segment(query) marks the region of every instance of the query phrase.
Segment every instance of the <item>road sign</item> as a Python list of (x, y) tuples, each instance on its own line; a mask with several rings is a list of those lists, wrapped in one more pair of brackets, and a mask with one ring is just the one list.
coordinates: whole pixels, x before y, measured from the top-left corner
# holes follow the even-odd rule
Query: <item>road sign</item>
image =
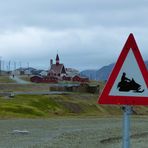
[(125, 105), (148, 105), (148, 73), (146, 67), (139, 50), (135, 40), (133, 34), (130, 34), (117, 61), (102, 93), (98, 101), (99, 104), (106, 104)]

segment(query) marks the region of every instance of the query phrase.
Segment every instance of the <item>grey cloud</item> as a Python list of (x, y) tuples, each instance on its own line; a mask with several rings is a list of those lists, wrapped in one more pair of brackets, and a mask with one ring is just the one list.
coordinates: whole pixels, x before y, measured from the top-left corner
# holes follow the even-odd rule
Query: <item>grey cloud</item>
[[(69, 66), (71, 65), (80, 69), (84, 69), (85, 66), (89, 68), (101, 67), (102, 65), (114, 62), (117, 58), (124, 44), (127, 37), (131, 29), (135, 33), (135, 37), (139, 37), (136, 39), (141, 43), (139, 47), (141, 47), (143, 53), (147, 52), (146, 47), (146, 45), (142, 46), (141, 45), (144, 41), (146, 42), (147, 40), (144, 35), (146, 33), (148, 34), (144, 29), (140, 30), (137, 28), (132, 29), (122, 28), (108, 28), (96, 27), (98, 28), (83, 29), (79, 29), (60, 31), (52, 31), (44, 29), (36, 28), (27, 28), (19, 32), (10, 32), (6, 34), (0, 36), (0, 43), (1, 47), (0, 50), (5, 50), (0, 53), (4, 58), (8, 57), (15, 60), (30, 61), (39, 65), (44, 65), (48, 66), (50, 58), (55, 58), (58, 49), (61, 60)], [(148, 58), (146, 55), (143, 57)]]
[(12, 0), (8, 0), (1, 3), (0, 10), (1, 22), (0, 20), (1, 27), (12, 28), (10, 27), (17, 28), (26, 26), (45, 27), (51, 29), (58, 29), (77, 28), (81, 28), (100, 25), (101, 26), (124, 26), (128, 25), (139, 26), (137, 25), (145, 26), (147, 25), (146, 16), (148, 12), (147, 5), (148, 2), (144, 1), (143, 3), (140, 1), (120, 1), (115, 0), (111, 1), (89, 0), (82, 0), (78, 1), (72, 0), (73, 1), (65, 0), (53, 0), (55, 1), (47, 0), (40, 0), (36, 1), (34, 0), (26, 1)]
[(98, 68), (106, 64), (116, 61), (117, 58), (130, 32), (134, 33), (142, 53), (144, 55), (144, 59), (148, 59), (147, 48), (148, 37), (147, 24), (148, 26), (147, 16), (148, 10), (147, 1), (111, 0), (113, 1), (105, 0), (78, 0), (80, 1), (72, 0), (31, 0), (27, 1), (23, 0), (8, 0), (0, 2), (0, 46), (1, 56), (5, 59), (9, 60), (10, 59), (20, 61), (30, 61), (35, 66), (44, 67), (48, 67), (50, 58), (54, 58), (58, 50), (62, 61), (69, 67), (75, 67), (80, 69), (91, 68)]

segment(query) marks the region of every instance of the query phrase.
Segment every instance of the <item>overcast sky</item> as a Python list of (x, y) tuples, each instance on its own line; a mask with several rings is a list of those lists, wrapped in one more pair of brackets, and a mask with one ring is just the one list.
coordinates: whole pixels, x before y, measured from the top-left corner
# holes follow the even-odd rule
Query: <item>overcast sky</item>
[(52, 57), (54, 60), (57, 53), (58, 52), (61, 62), (65, 64), (65, 67), (71, 67), (79, 70), (90, 69), (96, 69), (116, 61), (129, 34), (133, 33), (136, 39), (144, 60), (148, 60), (148, 0), (81, 0), (6, 0), (0, 2), (0, 56), (2, 60), (7, 61), (11, 60), (11, 63), (16, 62), (18, 67), (20, 62), (23, 67), (26, 66), (28, 61), (31, 67), (48, 69), (50, 60)]

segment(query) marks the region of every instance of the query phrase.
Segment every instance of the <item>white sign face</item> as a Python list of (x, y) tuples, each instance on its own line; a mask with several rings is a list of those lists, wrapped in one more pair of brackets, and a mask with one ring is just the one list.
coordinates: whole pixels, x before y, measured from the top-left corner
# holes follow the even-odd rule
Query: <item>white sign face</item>
[(133, 52), (132, 49), (130, 49), (126, 58), (124, 62), (116, 79), (109, 94), (109, 96), (146, 96), (147, 98), (148, 94), (148, 90), (144, 79), (135, 57)]

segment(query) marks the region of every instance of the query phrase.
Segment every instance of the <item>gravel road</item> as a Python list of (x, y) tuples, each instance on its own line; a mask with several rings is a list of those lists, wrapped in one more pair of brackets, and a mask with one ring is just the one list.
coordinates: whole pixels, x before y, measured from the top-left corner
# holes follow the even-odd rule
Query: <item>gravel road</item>
[(14, 76), (10, 76), (10, 79), (14, 80), (14, 82), (15, 80), (17, 84), (30, 84), (32, 83), (24, 80), (23, 80), (20, 78), (16, 76), (12, 77)]
[[(0, 120), (0, 148), (121, 148), (122, 122), (121, 118), (60, 118), (54, 119), (28, 119), (4, 120)], [(147, 148), (148, 140), (147, 142), (148, 136), (148, 117), (137, 118), (133, 118), (131, 125), (132, 126), (131, 145), (132, 148)]]

